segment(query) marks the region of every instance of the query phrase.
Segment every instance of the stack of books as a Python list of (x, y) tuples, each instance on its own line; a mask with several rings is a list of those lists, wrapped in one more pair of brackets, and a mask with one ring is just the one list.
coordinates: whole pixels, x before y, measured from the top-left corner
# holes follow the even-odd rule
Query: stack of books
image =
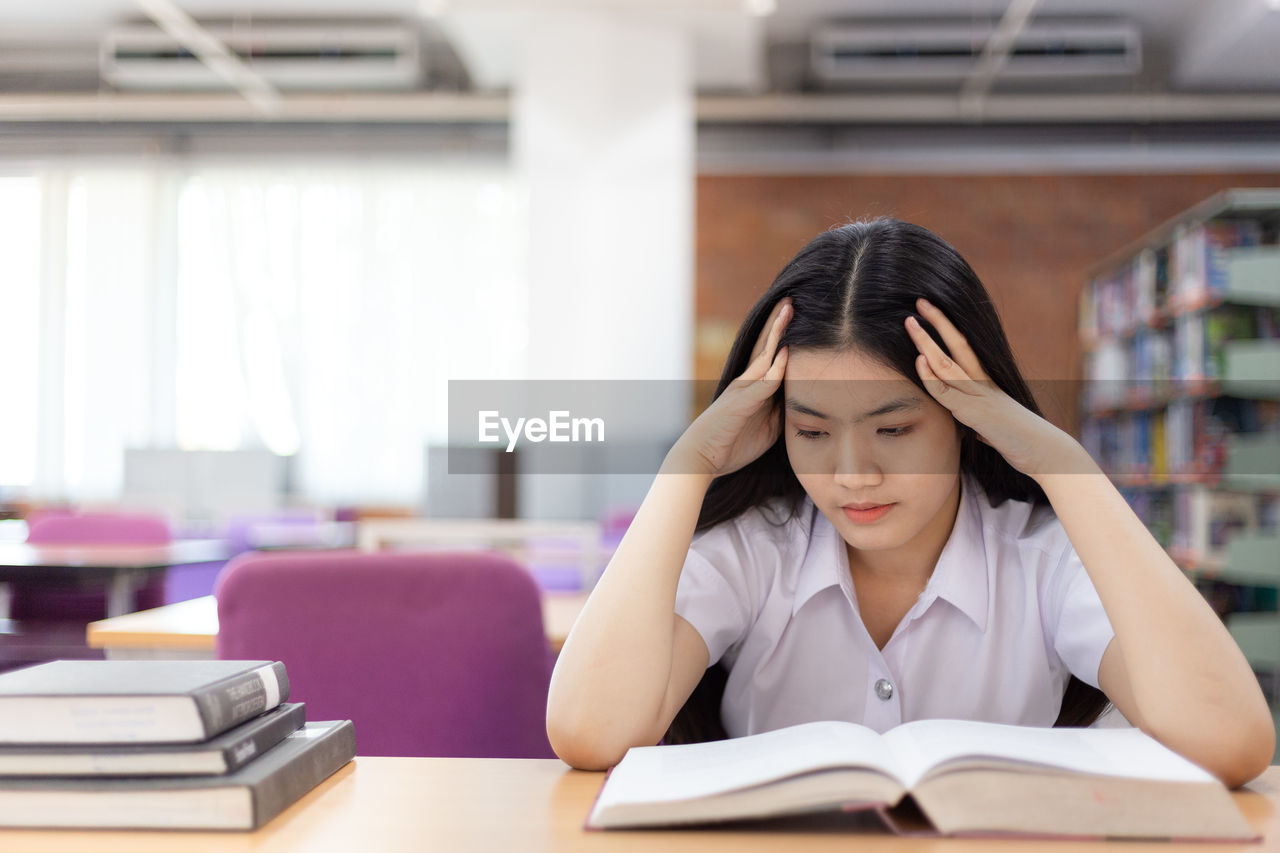
[(263, 825), (355, 757), (354, 729), (350, 721), (306, 722), (304, 705), (287, 702), (290, 687), (283, 663), (267, 661), (53, 661), (0, 675), (0, 827), (254, 830)]

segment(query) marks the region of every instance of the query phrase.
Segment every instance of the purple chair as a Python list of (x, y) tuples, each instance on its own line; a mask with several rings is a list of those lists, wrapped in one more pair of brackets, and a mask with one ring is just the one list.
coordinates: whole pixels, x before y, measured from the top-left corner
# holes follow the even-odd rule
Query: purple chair
[[(10, 616), (14, 621), (0, 636), (0, 670), (56, 659), (102, 659), (102, 650), (89, 648), (86, 643), (86, 623), (106, 617), (106, 591), (102, 588), (85, 587), (71, 583), (47, 583), (23, 580), (11, 582)], [(39, 513), (28, 518), (28, 543), (36, 545), (163, 545), (171, 541), (170, 529), (164, 517), (133, 514), (95, 513), (78, 514), (57, 511)], [(155, 575), (136, 594), (140, 610), (163, 604), (164, 575)]]
[[(69, 514), (55, 513), (31, 518), (26, 542), (33, 545), (167, 545), (173, 540), (167, 520), (161, 516), (142, 514), (100, 513)], [(20, 620), (54, 620), (86, 622), (106, 618), (106, 590), (28, 583), (13, 584), (11, 617)], [(137, 609), (156, 607), (164, 604), (164, 574), (155, 574), (136, 592)]]
[(291, 698), (306, 703), (308, 720), (352, 719), (362, 756), (554, 757), (545, 733), (545, 709), (551, 657), (542, 622), (540, 593), (531, 575), (511, 558), (492, 552), (331, 552), (248, 552), (233, 559), (220, 576), (216, 590), (220, 626), (216, 649), (219, 658), (283, 660), (291, 681)]
[(167, 521), (161, 516), (145, 514), (103, 513), (83, 513), (79, 514), (53, 514), (35, 518), (30, 523), (27, 540), (31, 544), (65, 545), (76, 544), (107, 545), (166, 545), (172, 541), (172, 535)]

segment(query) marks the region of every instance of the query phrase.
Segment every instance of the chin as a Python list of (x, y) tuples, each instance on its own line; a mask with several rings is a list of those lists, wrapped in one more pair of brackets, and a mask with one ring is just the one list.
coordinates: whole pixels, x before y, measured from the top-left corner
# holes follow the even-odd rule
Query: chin
[(856, 530), (854, 535), (844, 536), (845, 540), (850, 546), (862, 551), (880, 551), (891, 550), (899, 547), (905, 543), (896, 536), (883, 535), (875, 536), (857, 535)]
[(896, 547), (902, 543), (898, 541), (902, 538), (900, 528), (896, 525), (884, 525), (866, 526), (853, 523), (846, 518), (842, 514), (835, 525), (847, 542), (855, 547), (866, 550), (881, 550)]

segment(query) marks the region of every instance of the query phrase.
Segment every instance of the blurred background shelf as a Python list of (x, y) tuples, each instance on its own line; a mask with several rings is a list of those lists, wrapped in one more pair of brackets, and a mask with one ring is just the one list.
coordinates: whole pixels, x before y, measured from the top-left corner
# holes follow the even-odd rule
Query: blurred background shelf
[(1280, 582), (1280, 304), (1280, 193), (1260, 191), (1222, 193), (1186, 211), (1099, 265), (1081, 296), (1079, 324), (1084, 361), (1081, 439), (1150, 530), (1223, 619), (1255, 671), (1276, 715), (1280, 717), (1280, 614), (1276, 609)]

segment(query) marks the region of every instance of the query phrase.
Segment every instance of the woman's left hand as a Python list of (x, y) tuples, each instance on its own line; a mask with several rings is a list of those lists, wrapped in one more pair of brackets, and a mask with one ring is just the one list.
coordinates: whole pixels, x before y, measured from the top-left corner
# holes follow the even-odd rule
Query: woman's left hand
[(936, 329), (954, 357), (950, 358), (919, 324), (914, 316), (908, 316), (905, 322), (908, 333), (921, 353), (916, 360), (916, 367), (925, 387), (937, 402), (949, 409), (956, 419), (974, 430), (978, 438), (995, 449), (1017, 470), (1034, 478), (1050, 472), (1049, 468), (1071, 448), (1078, 452), (1082, 450), (1071, 436), (1014, 400), (987, 376), (965, 338), (936, 306), (921, 298), (917, 300), (917, 307), (922, 317)]

